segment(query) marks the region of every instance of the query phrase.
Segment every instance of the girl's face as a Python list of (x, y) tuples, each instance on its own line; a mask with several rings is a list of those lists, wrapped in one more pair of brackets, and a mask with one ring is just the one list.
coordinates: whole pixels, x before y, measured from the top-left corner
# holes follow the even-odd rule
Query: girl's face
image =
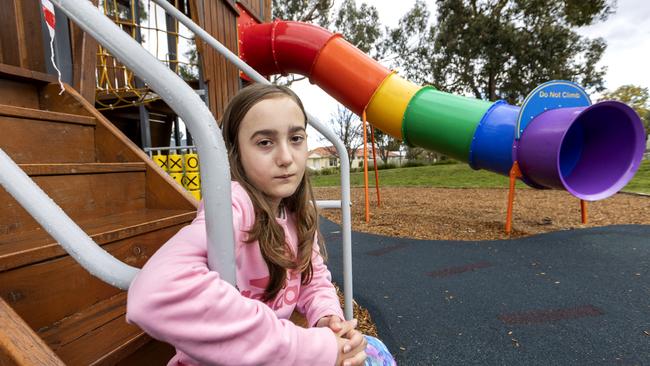
[(308, 154), (307, 147), (307, 138), (303, 113), (299, 107), (291, 98), (282, 96), (261, 100), (249, 110), (240, 123), (237, 139), (242, 167), (249, 181), (253, 186), (267, 195), (271, 200), (272, 207), (277, 210), (279, 204), (282, 199), (290, 196), (295, 192), (303, 178)]

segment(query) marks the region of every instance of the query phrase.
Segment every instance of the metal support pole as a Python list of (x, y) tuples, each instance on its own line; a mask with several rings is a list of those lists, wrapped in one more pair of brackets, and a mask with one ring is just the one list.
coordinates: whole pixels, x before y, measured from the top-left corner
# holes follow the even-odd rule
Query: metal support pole
[[(138, 108), (139, 116), (139, 123), (141, 139), (141, 146), (143, 149), (148, 148), (152, 146), (150, 127), (149, 114), (145, 106), (141, 104)], [(142, 85), (142, 82), (136, 79), (136, 87), (140, 88), (138, 84)]]
[(186, 144), (188, 145), (192, 145), (193, 143), (192, 135), (191, 135), (190, 131), (186, 129)]
[[(151, 131), (149, 118), (149, 114), (146, 108), (142, 103), (138, 107), (139, 117), (140, 139), (141, 147), (144, 149), (148, 148), (152, 146), (151, 135)], [(135, 0), (134, 3), (134, 19), (139, 22), (140, 10), (139, 1)], [(135, 38), (138, 43), (142, 45), (142, 37), (140, 27), (136, 26), (135, 29)], [(135, 87), (139, 90), (144, 89), (145, 85), (139, 77), (135, 77)]]
[(167, 40), (168, 53), (169, 67), (173, 72), (177, 74), (179, 73), (178, 66), (178, 55), (177, 44), (176, 44), (178, 36), (178, 26), (175, 19), (167, 12), (165, 18), (166, 22)]
[(514, 203), (516, 182), (517, 178), (521, 178), (522, 174), (519, 167), (518, 163), (516, 160), (513, 164), (509, 173), (509, 189), (505, 230), (506, 235), (511, 235), (512, 225), (513, 207)]
[(178, 117), (174, 116), (172, 117), (173, 129), (175, 146), (181, 146), (181, 141), (179, 125), (179, 122)]

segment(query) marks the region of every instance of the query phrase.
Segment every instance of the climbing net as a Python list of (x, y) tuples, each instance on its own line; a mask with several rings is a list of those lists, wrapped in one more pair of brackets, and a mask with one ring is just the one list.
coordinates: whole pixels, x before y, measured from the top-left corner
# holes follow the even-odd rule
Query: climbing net
[[(139, 42), (146, 49), (159, 60), (167, 65), (186, 81), (198, 79), (197, 53), (193, 34), (175, 19), (170, 17), (166, 17), (164, 9), (151, 1), (137, 0), (100, 0), (99, 7), (104, 13), (108, 17), (124, 31)], [(96, 71), (96, 102), (99, 110), (123, 108), (141, 105), (160, 99), (148, 86), (141, 81), (137, 81), (132, 71), (115, 59), (101, 44), (98, 48)], [(174, 0), (174, 5), (189, 16), (188, 0)]]

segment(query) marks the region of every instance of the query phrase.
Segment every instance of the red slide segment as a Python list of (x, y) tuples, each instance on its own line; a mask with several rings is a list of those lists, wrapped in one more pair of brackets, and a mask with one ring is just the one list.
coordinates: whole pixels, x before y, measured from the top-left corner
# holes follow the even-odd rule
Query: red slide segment
[(383, 80), (389, 75), (390, 71), (346, 41), (339, 34), (334, 34), (321, 27), (305, 23), (289, 21), (275, 21), (271, 23), (258, 24), (243, 11), (238, 21), (239, 33), (239, 54), (242, 59), (263, 75), (296, 73), (306, 75), (312, 83), (316, 84), (355, 113), (361, 115)]
[(261, 74), (266, 75), (296, 73), (308, 76), (321, 49), (331, 37), (336, 37), (332, 33), (322, 28), (299, 22), (286, 22), (276, 21), (271, 23), (240, 25), (239, 34), (240, 57)]

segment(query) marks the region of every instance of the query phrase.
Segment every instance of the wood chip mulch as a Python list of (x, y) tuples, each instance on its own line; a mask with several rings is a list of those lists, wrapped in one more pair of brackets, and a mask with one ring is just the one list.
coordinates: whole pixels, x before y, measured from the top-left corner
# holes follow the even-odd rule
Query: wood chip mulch
[[(357, 330), (361, 331), (363, 334), (373, 336), (378, 338), (377, 329), (367, 309), (360, 306), (357, 302), (353, 300), (353, 317), (358, 320)], [(294, 311), (291, 316), (290, 319), (293, 323), (304, 328), (309, 327), (305, 316), (297, 311)], [(344, 296), (338, 285), (334, 283), (342, 309), (344, 309)]]
[[(516, 193), (513, 214), (513, 230), (510, 236), (504, 233), (508, 189), (452, 189), (409, 187), (387, 187), (380, 190), (381, 207), (377, 207), (377, 198), (374, 189), (370, 189), (370, 223), (365, 223), (364, 188), (351, 188), (352, 210), (352, 230), (389, 236), (434, 240), (466, 240), (471, 241), (515, 238), (555, 231), (619, 224), (650, 224), (650, 196), (620, 193), (604, 200), (587, 203), (588, 224), (581, 224), (580, 200), (564, 191), (548, 190), (518, 189)], [(317, 200), (327, 200), (340, 199), (340, 187), (319, 187), (314, 189)], [(323, 216), (337, 223), (341, 223), (340, 210), (321, 210)]]
[[(359, 305), (356, 301), (353, 300), (353, 317), (358, 320), (358, 325), (356, 329), (362, 332), (363, 334), (372, 336), (378, 338), (377, 328), (372, 319), (368, 310)], [(335, 284), (341, 305), (344, 309), (344, 299), (343, 294), (339, 287)]]

